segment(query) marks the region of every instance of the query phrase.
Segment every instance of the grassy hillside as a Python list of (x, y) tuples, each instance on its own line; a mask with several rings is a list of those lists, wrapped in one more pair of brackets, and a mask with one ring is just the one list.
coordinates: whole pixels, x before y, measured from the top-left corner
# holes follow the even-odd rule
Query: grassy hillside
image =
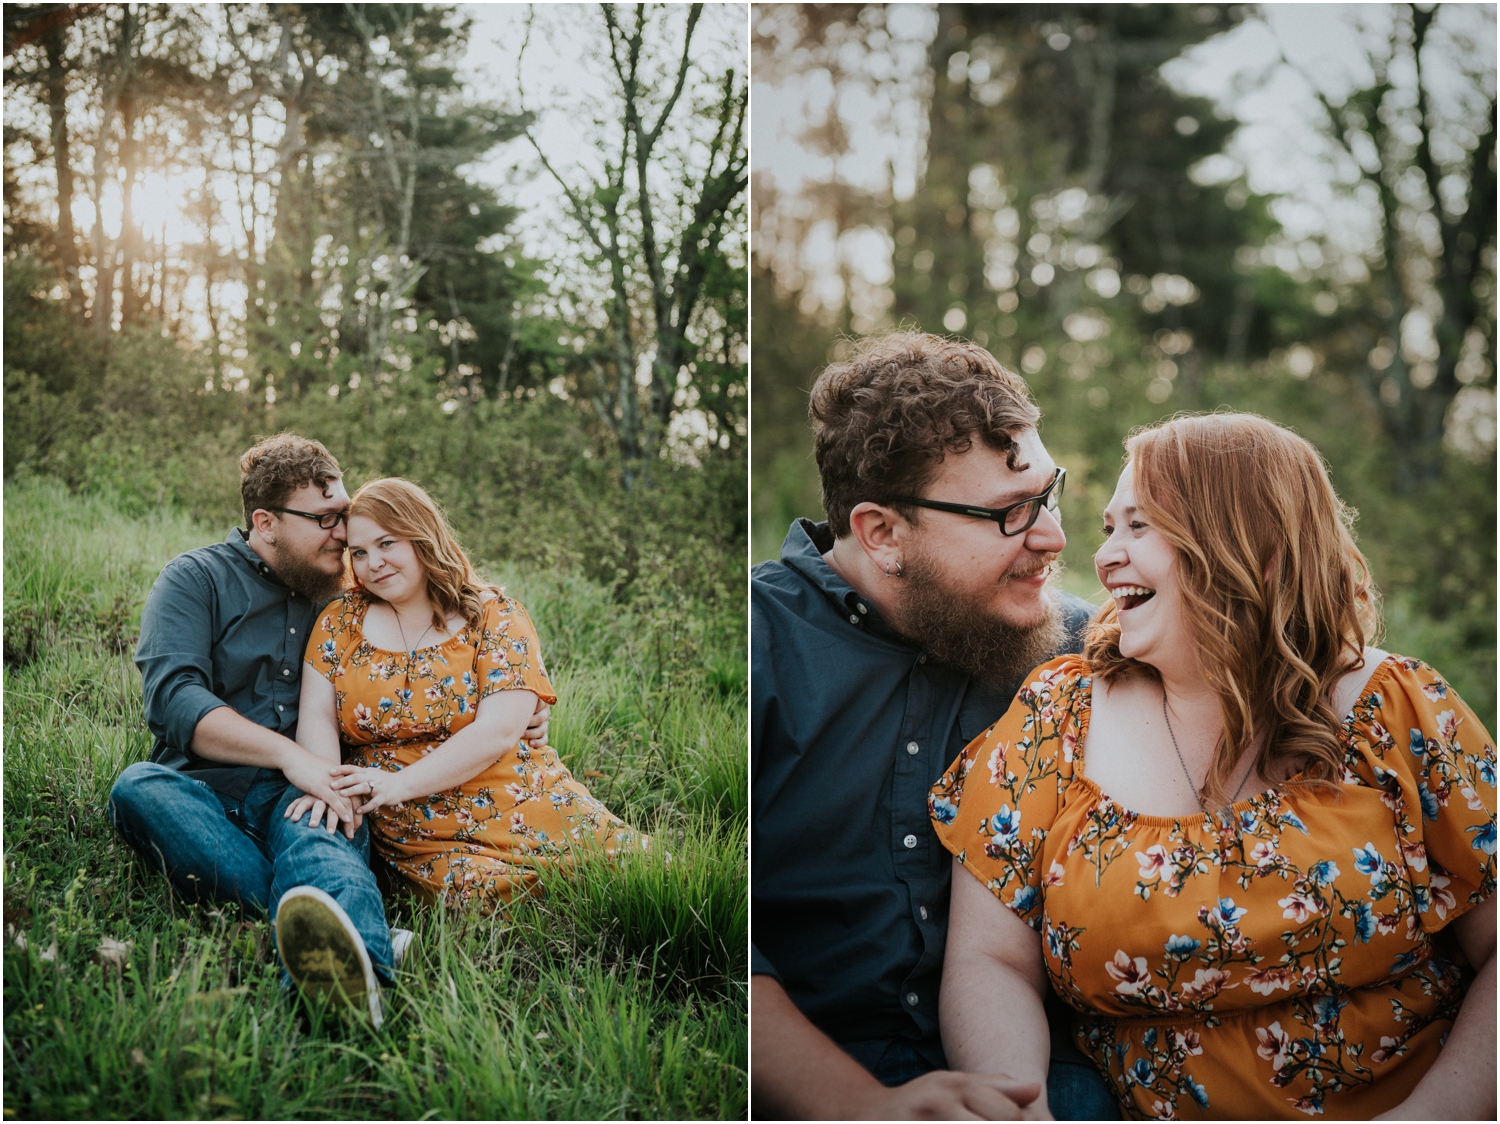
[(281, 995), (268, 926), (235, 910), (186, 906), (112, 834), (102, 809), (116, 775), (150, 750), (131, 653), (141, 605), (155, 573), (175, 554), (224, 535), (169, 513), (140, 518), (42, 481), (12, 481), (5, 492), (4, 855), (4, 1118), (736, 1118), (746, 1114), (746, 711), (742, 636), (720, 636), (691, 602), (620, 606), (607, 588), (564, 573), (482, 566), (531, 610), (559, 693), (551, 739), (568, 765), (617, 813), (665, 843), (648, 857), (548, 877), (545, 895), (486, 918), (388, 898), (389, 920), (419, 933), (388, 1002), (384, 1028), (315, 1020)]

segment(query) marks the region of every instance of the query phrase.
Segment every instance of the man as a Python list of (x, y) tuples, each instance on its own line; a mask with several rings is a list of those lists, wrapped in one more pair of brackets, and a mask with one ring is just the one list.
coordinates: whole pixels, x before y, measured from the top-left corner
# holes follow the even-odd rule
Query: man
[(937, 1022), (952, 861), (928, 828), (927, 791), (963, 746), (1003, 715), (1027, 670), (1058, 653), (1077, 650), (1092, 606), (1054, 589), (1049, 580), (1065, 541), (1055, 505), (1065, 479), (1037, 435), (1039, 415), (1023, 382), (978, 347), (915, 332), (869, 340), (850, 358), (823, 371), (810, 403), (827, 523), (794, 522), (777, 562), (758, 564), (752, 573), (753, 1091), (757, 1116), (907, 1118), (1117, 1116), (1103, 1080), (1071, 1045), (1065, 1012), (1053, 1001), (1052, 1065), (1046, 1091), (995, 1075), (947, 1073)]
[[(295, 742), (304, 648), (319, 610), (343, 590), (345, 517), (349, 502), (338, 463), (320, 443), (284, 433), (256, 445), (241, 457), (241, 495), (247, 530), (232, 529), (225, 542), (184, 553), (167, 564), (152, 589), (143, 612), (136, 661), (142, 672), (146, 720), (156, 740), (150, 761), (128, 766), (112, 788), (108, 812), (118, 832), (188, 900), (233, 902), (272, 918), (279, 954), (289, 976), (305, 993), (334, 995), (382, 1020), (379, 992), (412, 934), (388, 930), (381, 897), (369, 865), (369, 835), (349, 800), (329, 787), (335, 759), (321, 758)], [(546, 710), (540, 709), (527, 738), (545, 735)]]

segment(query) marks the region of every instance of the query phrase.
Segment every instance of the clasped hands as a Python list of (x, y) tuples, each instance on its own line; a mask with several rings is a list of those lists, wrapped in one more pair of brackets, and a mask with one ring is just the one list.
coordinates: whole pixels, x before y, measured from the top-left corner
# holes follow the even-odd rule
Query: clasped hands
[[(284, 816), (294, 821), (311, 812), (308, 826), (316, 829), (322, 821), (330, 835), (343, 823), (345, 835), (352, 839), (366, 814), (382, 806), (398, 803), (412, 795), (403, 791), (399, 772), (389, 772), (376, 768), (340, 764), (328, 768), (326, 781), (315, 768), (305, 777), (301, 767), (288, 772), (288, 780), (306, 793), (289, 804)], [(550, 720), (550, 706), (539, 700), (522, 740), (534, 748), (540, 748), (546, 744)], [(356, 806), (355, 801), (362, 797), (364, 801)], [(320, 766), (324, 760), (313, 758)]]

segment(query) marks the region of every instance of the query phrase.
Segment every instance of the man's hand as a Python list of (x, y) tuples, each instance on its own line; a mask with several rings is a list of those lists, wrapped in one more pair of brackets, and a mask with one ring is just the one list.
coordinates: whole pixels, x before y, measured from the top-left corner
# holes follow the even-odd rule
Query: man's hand
[[(290, 804), (284, 814), (284, 818), (297, 821), (311, 809), (312, 813), (308, 826), (314, 828), (318, 827), (321, 819), (326, 815), (327, 831), (335, 831), (338, 818), (331, 807), (330, 809), (323, 800), (316, 797), (304, 795), (299, 797)], [(353, 830), (357, 831), (363, 819), (362, 815), (355, 813)]]
[(895, 1088), (884, 1089), (851, 1107), (854, 1118), (908, 1120), (1051, 1120), (1038, 1082), (1017, 1082), (1005, 1075), (989, 1075), (935, 1070)]
[(538, 697), (534, 712), (523, 736), (523, 740), (533, 748), (540, 749), (546, 744), (550, 719), (550, 705)]
[[(288, 781), (305, 794), (288, 808), (287, 817), (295, 820), (310, 807), (315, 812), (309, 826), (316, 827), (320, 817), (326, 819), (326, 828), (331, 834), (342, 821), (345, 835), (352, 840), (362, 819), (355, 813), (350, 800), (333, 788), (330, 762), (305, 751), (287, 755), (291, 759), (283, 762), (282, 771)], [(317, 806), (321, 803), (325, 810), (320, 813)], [(294, 817), (293, 811), (298, 809), (300, 805), (304, 805)]]

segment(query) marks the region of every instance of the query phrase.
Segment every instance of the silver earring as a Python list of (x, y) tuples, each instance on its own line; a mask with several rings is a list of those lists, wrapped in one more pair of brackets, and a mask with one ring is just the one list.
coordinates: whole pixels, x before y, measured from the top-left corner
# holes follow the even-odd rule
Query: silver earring
[(884, 570), (887, 576), (892, 576), (899, 579), (903, 576), (903, 569), (901, 561), (895, 562), (896, 570), (893, 576), (891, 572), (890, 565), (886, 563)]

